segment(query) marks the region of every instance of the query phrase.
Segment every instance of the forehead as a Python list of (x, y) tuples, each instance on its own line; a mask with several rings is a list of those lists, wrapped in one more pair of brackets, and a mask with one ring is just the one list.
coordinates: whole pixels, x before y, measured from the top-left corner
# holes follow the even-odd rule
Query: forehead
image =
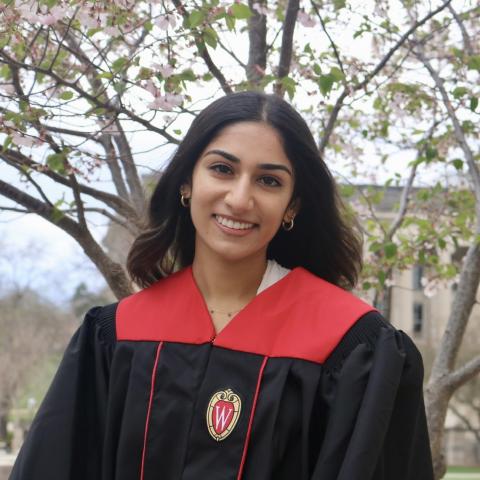
[(229, 125), (221, 130), (217, 136), (211, 141), (205, 149), (205, 152), (213, 148), (221, 148), (229, 153), (236, 155), (242, 160), (253, 159), (263, 162), (274, 159), (278, 163), (282, 163), (291, 164), (285, 152), (282, 139), (279, 133), (272, 127), (266, 123), (258, 122), (241, 122)]

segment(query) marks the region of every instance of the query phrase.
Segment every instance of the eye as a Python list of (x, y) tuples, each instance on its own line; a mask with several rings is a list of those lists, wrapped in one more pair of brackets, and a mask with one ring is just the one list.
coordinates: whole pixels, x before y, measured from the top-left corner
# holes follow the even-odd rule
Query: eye
[(282, 185), (281, 184), (275, 177), (269, 176), (263, 176), (258, 180), (264, 185), (270, 187), (279, 187)]
[(221, 163), (219, 164), (215, 164), (209, 167), (209, 169), (215, 172), (222, 174), (229, 174), (232, 172), (232, 168), (228, 165)]

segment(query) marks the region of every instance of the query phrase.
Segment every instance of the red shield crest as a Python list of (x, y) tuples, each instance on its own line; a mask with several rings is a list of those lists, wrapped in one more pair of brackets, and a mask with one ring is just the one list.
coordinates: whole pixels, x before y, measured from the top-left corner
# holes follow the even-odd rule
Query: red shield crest
[(207, 410), (206, 418), (208, 430), (211, 436), (217, 441), (223, 440), (232, 432), (236, 425), (241, 411), (241, 401), (239, 396), (230, 389), (219, 391), (214, 394), (210, 400)]

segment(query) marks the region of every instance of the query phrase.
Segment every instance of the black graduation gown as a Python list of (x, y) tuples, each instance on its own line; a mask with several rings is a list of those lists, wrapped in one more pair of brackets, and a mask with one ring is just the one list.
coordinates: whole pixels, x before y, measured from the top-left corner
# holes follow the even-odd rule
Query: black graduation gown
[(207, 308), (195, 283), (189, 267), (116, 304), (89, 310), (83, 323), (70, 342), (56, 376), (35, 419), (11, 475), (11, 480), (268, 480), (433, 480), (431, 459), (422, 392), (423, 367), (420, 354), (406, 334), (393, 328), (372, 308), (354, 296), (298, 268), (258, 295), (216, 336)]

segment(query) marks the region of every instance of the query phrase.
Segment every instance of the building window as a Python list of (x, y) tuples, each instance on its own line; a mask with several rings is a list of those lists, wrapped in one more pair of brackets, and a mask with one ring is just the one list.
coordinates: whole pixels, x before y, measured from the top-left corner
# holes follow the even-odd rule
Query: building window
[(423, 289), (422, 280), (424, 273), (424, 267), (421, 265), (415, 265), (413, 269), (413, 289), (416, 290), (421, 290)]
[(424, 318), (424, 307), (422, 303), (417, 303), (416, 301), (413, 305), (413, 332), (417, 333), (421, 333), (423, 328)]

